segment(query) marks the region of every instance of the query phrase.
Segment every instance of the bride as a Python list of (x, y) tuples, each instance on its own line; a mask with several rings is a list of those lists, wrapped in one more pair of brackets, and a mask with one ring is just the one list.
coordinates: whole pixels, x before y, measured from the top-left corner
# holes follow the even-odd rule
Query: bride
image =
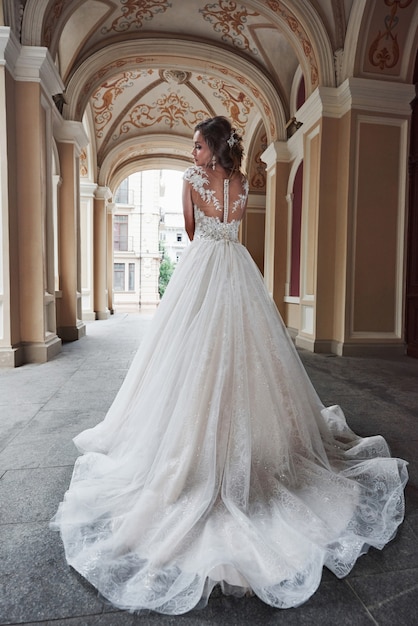
[(243, 152), (241, 137), (226, 118), (215, 117), (199, 123), (194, 131), (193, 164), (184, 174), (183, 204), (186, 229), (192, 243), (184, 252), (144, 340), (104, 421), (78, 435), (74, 441), (82, 455), (77, 459), (69, 488), (50, 526), (61, 532), (67, 561), (117, 607), (133, 611), (146, 609), (168, 614), (180, 614), (205, 605), (214, 586), (219, 584), (225, 594), (253, 593), (273, 607), (292, 608), (306, 601), (318, 588), (324, 565), (340, 578), (348, 574), (359, 556), (371, 546), (380, 549), (393, 537), (404, 516), (403, 490), (407, 480), (406, 461), (392, 458), (385, 440), (380, 436), (361, 438), (351, 431), (339, 406), (324, 408), (307, 375), (260, 274), (246, 249), (238, 241), (238, 230), (247, 205), (248, 183), (240, 168)]

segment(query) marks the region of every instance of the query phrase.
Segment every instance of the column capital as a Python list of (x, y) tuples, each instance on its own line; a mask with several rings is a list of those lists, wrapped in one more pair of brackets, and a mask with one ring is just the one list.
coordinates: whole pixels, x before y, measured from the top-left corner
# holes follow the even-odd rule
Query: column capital
[(266, 163), (266, 169), (269, 170), (273, 167), (279, 162), (283, 162), (288, 163), (291, 159), (291, 155), (286, 141), (273, 141), (261, 155), (260, 157), (263, 162)]
[(97, 186), (95, 193), (95, 198), (99, 200), (107, 200), (112, 197), (112, 194), (108, 186)]
[(80, 179), (80, 193), (81, 197), (94, 197), (95, 192), (97, 188), (97, 184), (85, 181), (82, 180), (84, 179)]
[(54, 121), (54, 136), (57, 141), (61, 143), (74, 143), (78, 151), (78, 155), (81, 153), (82, 149), (88, 145), (89, 139), (82, 123), (80, 122), (69, 120), (65, 120), (56, 114)]
[(62, 80), (49, 52), (48, 48), (37, 46), (22, 46), (14, 68), (14, 76), (17, 81), (30, 82), (39, 82), (51, 96), (56, 94), (63, 93), (65, 88)]

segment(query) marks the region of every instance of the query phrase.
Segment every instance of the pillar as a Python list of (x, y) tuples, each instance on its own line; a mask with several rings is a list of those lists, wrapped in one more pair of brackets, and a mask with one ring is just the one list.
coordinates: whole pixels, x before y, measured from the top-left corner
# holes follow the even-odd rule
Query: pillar
[(304, 171), (301, 246), (300, 322), (296, 342), (298, 346), (317, 352), (329, 352), (341, 355), (374, 354), (401, 354), (405, 353), (403, 301), (404, 293), (406, 185), (407, 176), (408, 132), (412, 86), (351, 77), (337, 88), (319, 87), (298, 111), (298, 120), (303, 121), (304, 155)]
[(18, 274), (18, 227), (17, 212), (12, 208), (16, 206), (16, 148), (15, 83), (12, 76), (15, 64), (20, 50), (19, 45), (10, 28), (0, 27), (0, 135), (1, 139), (0, 144), (0, 367), (15, 367), (24, 362), (24, 350), (20, 340)]
[(97, 186), (94, 182), (81, 181), (80, 229), (81, 249), (81, 275), (82, 297), (82, 317), (83, 321), (91, 321), (96, 319), (94, 308), (94, 196)]
[(108, 242), (107, 237), (107, 201), (111, 196), (110, 190), (106, 187), (101, 186), (96, 189), (94, 203), (94, 309), (97, 320), (107, 319), (110, 314), (108, 306), (107, 279), (107, 274), (108, 270), (107, 261)]
[(289, 153), (285, 142), (276, 141), (270, 144), (260, 157), (266, 164), (266, 203), (265, 226), (264, 275), (265, 283), (281, 314), (284, 315), (284, 304), (286, 273), (287, 227), (288, 211), (286, 197), (289, 172)]
[(113, 278), (114, 274), (113, 265), (114, 240), (113, 235), (113, 215), (116, 207), (115, 203), (108, 202), (107, 207), (107, 306), (110, 313), (114, 314), (114, 303), (113, 299), (114, 295), (113, 290)]
[(85, 335), (85, 325), (82, 320), (81, 283), (80, 209), (79, 157), (82, 149), (86, 145), (88, 140), (83, 127), (80, 122), (62, 120), (54, 129), (57, 142), (62, 182), (59, 189), (59, 236), (60, 280), (61, 301), (59, 302), (58, 331), (61, 338), (65, 341), (74, 341)]
[(16, 235), (13, 244), (17, 270), (13, 277), (13, 283), (18, 276), (18, 287), (13, 305), (13, 314), (17, 316), (19, 329), (14, 331), (15, 342), (23, 349), (22, 362), (45, 362), (61, 351), (61, 340), (57, 335), (54, 272), (54, 240), (52, 174), (52, 124), (56, 109), (51, 96), (62, 91), (63, 86), (47, 48), (22, 46), (14, 65), (14, 112), (10, 112), (11, 128), (15, 127), (15, 145), (9, 151), (9, 166), (13, 169), (15, 190), (12, 194), (17, 224), (11, 223), (10, 234)]

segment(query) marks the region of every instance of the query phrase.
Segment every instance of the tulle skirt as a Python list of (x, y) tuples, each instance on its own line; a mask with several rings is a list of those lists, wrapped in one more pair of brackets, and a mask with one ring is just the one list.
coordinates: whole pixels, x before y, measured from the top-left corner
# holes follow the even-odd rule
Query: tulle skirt
[(224, 592), (240, 595), (250, 590), (269, 605), (281, 608), (294, 607), (306, 601), (317, 589), (324, 565), (341, 578), (351, 570), (357, 558), (372, 546), (380, 549), (393, 537), (404, 516), (403, 490), (407, 480), (406, 462), (392, 457), (382, 436), (361, 438), (351, 431), (339, 406), (324, 408), (309, 379), (258, 270), (246, 249), (241, 244), (227, 241), (195, 240), (184, 252), (144, 340), (104, 421), (79, 435), (74, 440), (82, 455), (77, 459), (70, 487), (50, 526), (61, 531), (67, 561), (117, 607), (133, 611), (146, 609), (168, 614), (180, 614), (205, 605), (214, 586), (220, 584)]

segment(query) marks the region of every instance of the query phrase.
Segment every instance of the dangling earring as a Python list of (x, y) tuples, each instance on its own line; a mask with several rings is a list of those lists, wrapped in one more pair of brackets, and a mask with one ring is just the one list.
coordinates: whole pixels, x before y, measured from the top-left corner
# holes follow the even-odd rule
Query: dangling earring
[(216, 158), (214, 154), (212, 158), (211, 165), (212, 169), (215, 170), (216, 166)]

